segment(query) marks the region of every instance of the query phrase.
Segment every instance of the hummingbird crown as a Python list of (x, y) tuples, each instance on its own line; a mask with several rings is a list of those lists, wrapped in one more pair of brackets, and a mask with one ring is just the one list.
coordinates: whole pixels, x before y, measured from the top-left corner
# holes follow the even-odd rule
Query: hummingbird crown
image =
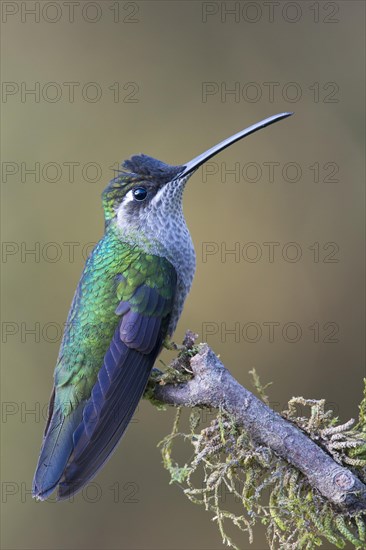
[(160, 180), (162, 183), (166, 183), (172, 180), (183, 170), (184, 166), (172, 166), (161, 161), (144, 154), (135, 155), (122, 163), (122, 168), (126, 169), (131, 175), (139, 176), (148, 179)]

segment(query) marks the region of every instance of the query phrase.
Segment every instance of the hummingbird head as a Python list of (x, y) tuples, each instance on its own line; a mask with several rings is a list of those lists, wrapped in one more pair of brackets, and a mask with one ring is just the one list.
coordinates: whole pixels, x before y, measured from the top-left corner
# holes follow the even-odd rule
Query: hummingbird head
[(182, 209), (182, 200), (185, 184), (194, 172), (203, 164), (218, 153), (237, 141), (265, 127), (291, 115), (293, 113), (282, 113), (268, 118), (243, 130), (221, 142), (185, 164), (177, 166), (172, 166), (143, 154), (133, 156), (128, 160), (124, 161), (118, 174), (109, 184), (103, 193), (103, 202), (107, 227), (113, 218), (124, 235), (134, 233), (135, 237), (141, 234), (148, 239), (155, 238), (159, 240), (170, 239), (173, 232), (180, 231), (185, 233), (185, 225)]
[(117, 176), (110, 181), (102, 196), (107, 222), (116, 217), (120, 225), (133, 226), (140, 225), (152, 210), (158, 208), (162, 201), (163, 191), (170, 182), (175, 182), (177, 187), (179, 183), (179, 174), (183, 172), (184, 166), (172, 166), (143, 154), (133, 156), (128, 160), (124, 161)]

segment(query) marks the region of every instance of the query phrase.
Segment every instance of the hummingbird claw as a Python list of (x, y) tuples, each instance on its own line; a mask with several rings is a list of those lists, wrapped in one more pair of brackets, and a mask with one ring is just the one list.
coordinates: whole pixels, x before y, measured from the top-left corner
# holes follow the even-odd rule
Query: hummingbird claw
[(175, 342), (171, 340), (167, 337), (163, 342), (163, 347), (168, 350), (173, 351), (183, 351), (185, 348), (185, 346), (176, 344)]

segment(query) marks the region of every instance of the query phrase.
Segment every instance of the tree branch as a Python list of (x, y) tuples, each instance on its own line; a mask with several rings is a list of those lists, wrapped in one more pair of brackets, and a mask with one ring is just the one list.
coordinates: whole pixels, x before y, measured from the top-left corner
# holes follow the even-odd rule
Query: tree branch
[[(163, 385), (156, 383), (152, 392), (153, 398), (163, 403), (177, 406), (182, 405), (187, 407), (202, 406), (213, 408), (222, 408), (234, 417), (237, 423), (243, 427), (254, 441), (269, 447), (279, 456), (289, 462), (304, 474), (311, 485), (317, 489), (328, 500), (346, 513), (355, 513), (366, 509), (366, 487), (357, 476), (348, 469), (335, 462), (331, 456), (297, 427), (272, 410), (249, 391), (238, 383), (206, 343), (197, 347), (197, 353), (190, 360), (190, 368), (193, 373), (193, 378), (177, 385), (167, 384)], [(192, 343), (192, 333), (187, 333), (186, 341), (190, 337)]]

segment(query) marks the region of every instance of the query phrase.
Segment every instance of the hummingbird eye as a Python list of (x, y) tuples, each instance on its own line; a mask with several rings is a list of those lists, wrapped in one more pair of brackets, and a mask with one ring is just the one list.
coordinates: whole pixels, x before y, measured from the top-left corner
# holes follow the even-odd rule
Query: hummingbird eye
[(133, 195), (134, 199), (138, 201), (142, 201), (146, 199), (147, 195), (147, 190), (143, 187), (138, 187), (133, 190)]

